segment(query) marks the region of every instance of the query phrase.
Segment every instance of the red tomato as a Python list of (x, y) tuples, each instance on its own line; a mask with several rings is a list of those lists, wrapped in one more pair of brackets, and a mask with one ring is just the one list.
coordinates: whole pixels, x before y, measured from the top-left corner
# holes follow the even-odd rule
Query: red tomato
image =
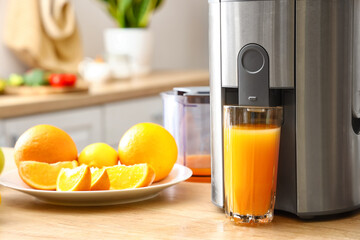
[(68, 86), (74, 86), (76, 82), (77, 78), (77, 76), (73, 74), (65, 74), (65, 85)]
[(51, 74), (49, 80), (51, 86), (56, 87), (64, 87), (65, 85), (65, 78), (63, 74)]
[(61, 87), (74, 86), (76, 82), (77, 79), (76, 75), (72, 74), (51, 74), (49, 78), (50, 85), (54, 87)]

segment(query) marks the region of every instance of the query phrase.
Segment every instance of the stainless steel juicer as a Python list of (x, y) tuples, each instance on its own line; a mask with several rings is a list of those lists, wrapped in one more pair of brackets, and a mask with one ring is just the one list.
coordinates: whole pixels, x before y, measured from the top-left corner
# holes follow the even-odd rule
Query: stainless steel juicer
[(221, 208), (224, 204), (223, 155), (223, 106), (228, 104), (258, 106), (282, 105), (284, 109), (284, 122), (282, 128), (277, 190), (276, 209), (290, 212), (302, 217), (308, 217), (345, 212), (360, 207), (360, 19), (360, 0), (209, 0), (209, 11), (211, 110), (212, 191), (212, 201)]

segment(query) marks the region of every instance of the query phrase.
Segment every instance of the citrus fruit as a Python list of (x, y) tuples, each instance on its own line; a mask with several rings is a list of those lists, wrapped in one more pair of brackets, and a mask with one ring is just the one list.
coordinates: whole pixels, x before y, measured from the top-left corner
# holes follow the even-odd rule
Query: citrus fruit
[(118, 155), (117, 151), (110, 146), (104, 143), (94, 143), (85, 147), (80, 154), (78, 160), (80, 164), (86, 164), (86, 165), (100, 168), (106, 166), (112, 166), (117, 164), (118, 162)]
[(78, 166), (77, 161), (60, 162), (52, 164), (34, 161), (21, 161), (18, 170), (20, 178), (28, 185), (36, 189), (45, 190), (56, 190), (56, 184), (57, 178), (59, 173), (62, 168), (74, 168)]
[(86, 165), (82, 165), (78, 167), (73, 169), (65, 168), (61, 169), (61, 170), (58, 176), (57, 181), (56, 190), (59, 191), (86, 191), (90, 190), (91, 184), (91, 175), (90, 168)]
[(169, 174), (177, 159), (177, 146), (174, 138), (166, 129), (159, 125), (152, 123), (141, 123), (132, 127), (124, 134), (119, 143), (119, 147), (118, 148), (120, 161), (122, 164), (129, 165), (144, 163), (148, 163), (153, 167), (156, 176), (154, 182), (159, 181), (165, 178)]
[(3, 171), (5, 162), (5, 158), (2, 150), (0, 147), (0, 173)]
[(14, 157), (16, 165), (19, 167), (19, 163), (22, 161), (36, 161), (48, 163), (54, 163), (62, 161), (72, 161), (77, 159), (77, 149), (75, 144), (71, 137), (64, 131), (56, 127), (49, 125), (38, 125), (29, 129), (23, 133), (17, 141), (15, 145), (14, 152)]
[(119, 165), (111, 167), (105, 168), (109, 176), (110, 182), (110, 190), (117, 190), (133, 188), (137, 188), (149, 186), (155, 178), (155, 173), (152, 167), (147, 164), (138, 164), (130, 166)]
[(110, 182), (108, 174), (106, 169), (92, 168), (91, 169), (91, 190), (109, 190), (110, 186)]

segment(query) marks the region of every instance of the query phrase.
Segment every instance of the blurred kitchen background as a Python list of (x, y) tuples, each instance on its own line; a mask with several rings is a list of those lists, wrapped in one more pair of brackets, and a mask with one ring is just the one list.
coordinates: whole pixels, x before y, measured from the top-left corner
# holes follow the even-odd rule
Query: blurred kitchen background
[[(208, 2), (205, 0), (167, 0), (159, 10), (154, 14), (150, 24), (150, 27), (153, 32), (155, 39), (153, 62), (153, 69), (180, 69), (184, 70), (189, 69), (208, 69)], [(104, 9), (103, 5), (100, 1), (94, 0), (71, 0), (75, 9), (84, 49), (84, 57), (94, 57), (104, 54), (104, 49), (103, 30), (110, 27), (116, 27), (115, 22)], [(6, 78), (9, 74), (16, 72), (23, 72), (28, 69), (2, 44), (0, 44), (0, 77)], [(4, 21), (6, 8), (9, 0), (0, 0), (0, 39), (3, 38)]]
[[(25, 76), (31, 68), (20, 61), (10, 49), (4, 43), (6, 36), (5, 31), (10, 26), (6, 24), (7, 7), (11, 1), (16, 1), (21, 7), (24, 2), (17, 0), (0, 0), (0, 81), (4, 82), (5, 91), (0, 92), (0, 146), (7, 147), (13, 147), (21, 134), (29, 128), (38, 124), (49, 124), (57, 126), (69, 133), (77, 145), (79, 153), (87, 144), (98, 142), (105, 142), (116, 148), (123, 133), (134, 124), (141, 122), (148, 122), (163, 123), (163, 103), (159, 93), (171, 90), (175, 87), (201, 86), (208, 85), (208, 0), (164, 0), (161, 7), (152, 15), (149, 27), (154, 37), (153, 54), (151, 61), (152, 71), (144, 76), (117, 80), (90, 86), (87, 91), (72, 93), (62, 92), (61, 88), (46, 86), (30, 86), (25, 83), (19, 84), (20, 78)], [(83, 49), (83, 58), (95, 59), (100, 56), (106, 61), (106, 54), (104, 40), (104, 30), (108, 28), (116, 28), (117, 24), (106, 10), (104, 4), (101, 0), (69, 0), (74, 8)], [(41, 75), (42, 68), (31, 73), (28, 77), (35, 78)], [(45, 87), (45, 94), (36, 92)], [(16, 41), (16, 37), (11, 37), (8, 42)], [(20, 15), (15, 14), (14, 23)], [(13, 31), (17, 34), (24, 35), (20, 29), (20, 32)], [(21, 39), (27, 39), (26, 33)], [(43, 0), (30, 0), (34, 2)]]

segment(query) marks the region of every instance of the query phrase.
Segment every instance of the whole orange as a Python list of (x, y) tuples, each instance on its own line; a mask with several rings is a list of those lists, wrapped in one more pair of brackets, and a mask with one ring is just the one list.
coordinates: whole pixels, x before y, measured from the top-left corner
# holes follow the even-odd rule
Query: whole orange
[(124, 134), (119, 143), (119, 147), (118, 147), (120, 162), (125, 165), (131, 165), (143, 163), (148, 163), (155, 170), (155, 182), (164, 179), (171, 171), (177, 159), (178, 149), (174, 138), (167, 130), (158, 124), (150, 123), (141, 123), (132, 127)]
[(85, 147), (81, 152), (78, 158), (79, 164), (84, 164), (89, 166), (101, 168), (106, 166), (110, 166), (117, 165), (118, 163), (118, 152), (113, 148), (107, 144), (105, 143), (94, 143)]
[(77, 160), (77, 150), (76, 145), (70, 136), (64, 131), (54, 126), (48, 125), (38, 125), (29, 129), (22, 134), (17, 141), (15, 145), (14, 152), (14, 157), (16, 165), (19, 167), (19, 163), (22, 161), (29, 161), (29, 160), (42, 162), (49, 163), (54, 163), (64, 161), (70, 161)]

